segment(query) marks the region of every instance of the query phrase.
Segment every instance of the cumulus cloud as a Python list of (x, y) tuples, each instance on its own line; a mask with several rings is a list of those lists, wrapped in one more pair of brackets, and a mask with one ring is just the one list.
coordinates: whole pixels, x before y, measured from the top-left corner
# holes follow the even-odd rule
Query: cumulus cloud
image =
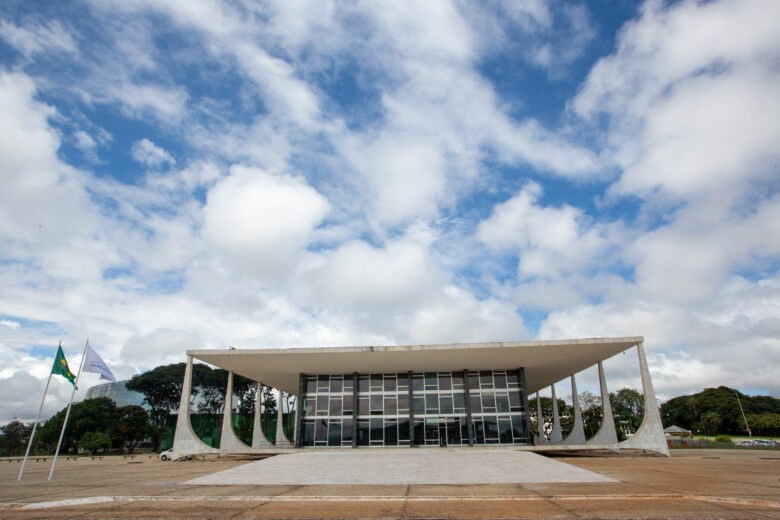
[(207, 202), (204, 208), (204, 236), (218, 247), (223, 249), (227, 257), (250, 272), (272, 277), (288, 272), (294, 265), (294, 256), (307, 247), (311, 233), (323, 221), (329, 210), (329, 203), (325, 198), (299, 178), (283, 175), (275, 176), (257, 169), (234, 166), (227, 177), (223, 178), (209, 190)]
[(148, 139), (144, 139), (134, 142), (131, 149), (131, 153), (134, 160), (145, 166), (153, 168), (159, 168), (164, 165), (171, 165), (175, 163), (175, 160), (169, 152), (158, 146)]

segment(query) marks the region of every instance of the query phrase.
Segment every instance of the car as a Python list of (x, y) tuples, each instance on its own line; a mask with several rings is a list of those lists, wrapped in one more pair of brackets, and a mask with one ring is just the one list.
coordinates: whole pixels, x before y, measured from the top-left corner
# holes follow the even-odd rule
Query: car
[(160, 453), (159, 458), (162, 461), (167, 461), (172, 459), (173, 453), (173, 448), (168, 450)]
[(769, 447), (777, 447), (778, 445), (777, 441), (770, 439), (757, 439), (753, 441), (754, 445), (758, 446)]
[(733, 443), (736, 445), (734, 446), (745, 447), (753, 446), (753, 441), (749, 440), (743, 440), (745, 441), (740, 441)]

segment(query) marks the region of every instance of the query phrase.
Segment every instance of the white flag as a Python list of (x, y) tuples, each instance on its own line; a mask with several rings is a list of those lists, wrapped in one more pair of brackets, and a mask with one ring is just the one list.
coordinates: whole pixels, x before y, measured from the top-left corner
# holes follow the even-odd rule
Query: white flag
[(82, 371), (87, 372), (100, 373), (100, 379), (104, 379), (115, 382), (117, 381), (111, 370), (98, 354), (93, 350), (89, 344), (87, 344), (85, 355), (85, 361)]

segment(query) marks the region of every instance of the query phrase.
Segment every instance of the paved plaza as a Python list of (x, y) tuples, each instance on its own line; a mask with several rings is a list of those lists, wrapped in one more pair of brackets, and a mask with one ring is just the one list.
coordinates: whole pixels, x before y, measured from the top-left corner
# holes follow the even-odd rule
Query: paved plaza
[(439, 485), (615, 482), (611, 478), (534, 453), (501, 449), (439, 448), (435, 449), (386, 449), (322, 451), (309, 450), (293, 454), (280, 455), (191, 480), (185, 483), (196, 485), (385, 485)]
[[(660, 518), (780, 519), (780, 452), (771, 450), (672, 450), (672, 458), (637, 455), (610, 455), (554, 456), (551, 462), (605, 477), (603, 482), (537, 482), (493, 484), (397, 484), (389, 485), (340, 483), (324, 485), (285, 484), (261, 485), (248, 483), (216, 485), (195, 483), (198, 479), (257, 464), (254, 460), (210, 457), (193, 461), (165, 462), (145, 456), (59, 461), (53, 482), (46, 481), (50, 463), (30, 461), (23, 482), (16, 481), (20, 463), (0, 460), (0, 518), (10, 520), (40, 518), (302, 518)], [(408, 450), (423, 457), (436, 449)], [(494, 450), (511, 459), (514, 450)]]

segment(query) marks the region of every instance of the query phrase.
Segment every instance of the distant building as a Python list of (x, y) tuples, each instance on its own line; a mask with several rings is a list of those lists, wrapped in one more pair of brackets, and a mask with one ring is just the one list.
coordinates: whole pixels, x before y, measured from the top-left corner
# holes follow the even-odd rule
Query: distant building
[(116, 382), (112, 382), (96, 385), (89, 388), (86, 395), (86, 399), (102, 397), (107, 397), (113, 400), (118, 407), (132, 405), (142, 406), (148, 410), (150, 408), (144, 401), (144, 395), (138, 392), (127, 390), (126, 385), (127, 381), (120, 381)]

